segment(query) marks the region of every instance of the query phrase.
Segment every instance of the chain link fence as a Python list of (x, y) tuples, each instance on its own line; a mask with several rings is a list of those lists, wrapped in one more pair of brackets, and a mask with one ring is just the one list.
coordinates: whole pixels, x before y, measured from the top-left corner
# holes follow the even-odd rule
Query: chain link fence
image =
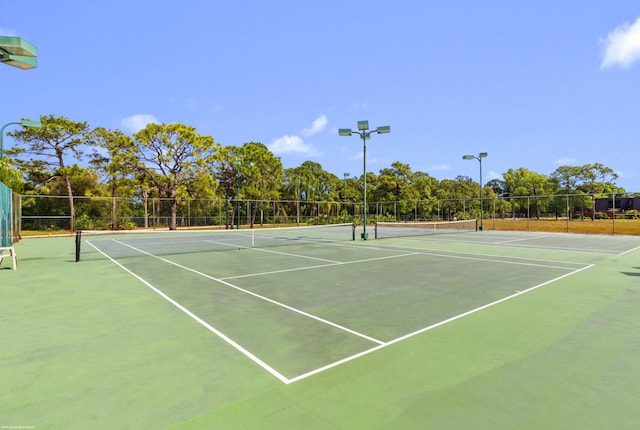
[[(613, 223), (617, 220), (636, 220), (640, 214), (640, 196), (635, 193), (613, 194), (571, 194), (540, 196), (505, 196), (495, 199), (435, 199), (394, 202), (367, 202), (367, 218), (369, 222), (382, 221), (406, 221), (479, 219), (484, 228), (499, 228), (501, 223), (524, 221), (566, 222), (566, 231), (573, 231), (570, 224), (587, 220)], [(179, 199), (177, 205), (177, 227), (184, 228), (215, 227), (222, 228), (243, 228), (266, 225), (279, 225), (322, 224), (346, 222), (363, 223), (363, 202), (337, 202), (270, 200)], [(76, 229), (85, 230), (149, 228), (168, 228), (171, 216), (171, 200), (159, 198), (74, 197)], [(17, 201), (14, 205), (20, 211), (16, 217), (19, 231), (46, 230), (70, 230), (70, 207), (68, 198), (64, 196), (14, 195)]]

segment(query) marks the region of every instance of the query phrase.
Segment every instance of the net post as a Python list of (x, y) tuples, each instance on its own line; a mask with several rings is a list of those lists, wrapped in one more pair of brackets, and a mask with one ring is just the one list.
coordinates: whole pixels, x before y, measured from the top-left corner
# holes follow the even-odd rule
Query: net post
[(75, 244), (75, 261), (78, 262), (80, 261), (81, 247), (81, 240), (82, 232), (83, 231), (80, 230), (76, 231)]
[(374, 239), (378, 239), (378, 222), (375, 222), (374, 227)]
[(353, 223), (352, 224), (352, 241), (355, 241), (356, 237), (356, 226), (355, 222)]
[(475, 231), (479, 231), (478, 223), (478, 219), (475, 219)]

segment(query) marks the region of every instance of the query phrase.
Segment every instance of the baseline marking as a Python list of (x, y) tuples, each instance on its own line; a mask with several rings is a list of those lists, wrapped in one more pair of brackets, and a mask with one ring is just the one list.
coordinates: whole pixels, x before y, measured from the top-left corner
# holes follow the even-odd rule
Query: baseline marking
[(96, 247), (89, 241), (86, 242), (115, 264), (130, 274), (166, 300), (195, 321), (239, 351), (282, 382), (286, 384), (290, 383), (290, 380), (236, 342), (189, 310), (141, 277)]
[(476, 308), (436, 323), (390, 341), (359, 353), (319, 368), (290, 379), (286, 384), (296, 382), (356, 359), (368, 354), (436, 328), (501, 303), (544, 286), (561, 279), (567, 277), (594, 266), (593, 264), (586, 267), (581, 268), (521, 291), (515, 293), (503, 298)]

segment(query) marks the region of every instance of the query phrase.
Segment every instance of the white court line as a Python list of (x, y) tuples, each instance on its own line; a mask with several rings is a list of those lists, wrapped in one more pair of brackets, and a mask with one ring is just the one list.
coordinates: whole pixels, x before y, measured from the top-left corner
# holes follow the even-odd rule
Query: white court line
[(640, 246), (633, 248), (629, 250), (623, 252), (617, 255), (621, 256), (634, 251), (640, 249)]
[(85, 241), (100, 253), (121, 268), (133, 276), (137, 279), (194, 320), (236, 349), (285, 384), (289, 384), (290, 380), (250, 352), (237, 343), (220, 331), (215, 328), (173, 299), (141, 277), (93, 245), (90, 241)]
[[(466, 244), (482, 246), (501, 246), (530, 249), (543, 251), (550, 250), (560, 252), (580, 253), (585, 254), (614, 255), (618, 255), (617, 251), (605, 250), (589, 250), (567, 247), (546, 246), (519, 244), (509, 245), (496, 242), (490, 242), (471, 240), (459, 240), (461, 239), (448, 240), (440, 235), (433, 236), (395, 237), (391, 239), (402, 240), (417, 242), (431, 242), (451, 244)], [(561, 235), (566, 233), (557, 233)]]
[[(529, 266), (547, 268), (561, 269), (566, 270), (573, 270), (575, 267), (567, 267), (555, 265), (535, 263), (525, 262), (510, 261), (506, 261), (502, 259), (491, 258), (485, 257), (473, 257), (453, 255), (445, 255), (433, 253), (426, 252), (422, 252), (421, 254), (433, 256), (438, 256), (448, 258), (481, 261), (491, 262), (495, 263), (516, 265)], [(510, 258), (508, 257), (501, 257), (504, 258)], [(572, 263), (566, 263), (569, 264), (574, 264)]]
[[(568, 264), (584, 266), (589, 263), (556, 260), (533, 258), (527, 257), (507, 256), (481, 253), (446, 250), (408, 246), (395, 245), (391, 245), (387, 248), (383, 247), (379, 248), (369, 248), (372, 249), (378, 249), (383, 250), (396, 249), (413, 250), (420, 254), (436, 256), (448, 257), (452, 254), (468, 255), (486, 258), (489, 258), (489, 261), (497, 261), (490, 258), (496, 258), (498, 262), (505, 263), (510, 263), (509, 261), (505, 261), (501, 259), (512, 260), (524, 260), (530, 262), (534, 262), (534, 261), (559, 264)], [(511, 262), (514, 264), (519, 264), (516, 262)], [(574, 268), (566, 268), (570, 270)], [(556, 266), (548, 266), (551, 267), (558, 267)]]
[[(428, 252), (422, 248), (395, 246), (389, 247), (367, 247), (363, 249), (371, 249), (388, 251), (393, 250), (397, 250), (401, 248), (412, 250), (412, 252), (390, 256), (378, 257), (373, 258), (328, 264), (294, 268), (232, 276), (220, 278), (221, 280), (234, 279), (290, 272), (315, 269), (340, 265), (358, 264), (368, 262), (394, 258), (399, 258), (417, 255), (426, 255), (439, 257), (490, 262), (496, 263), (549, 268), (567, 270), (574, 270), (576, 267), (566, 267), (557, 265), (533, 263), (535, 261), (540, 261), (550, 263), (565, 264), (569, 264), (585, 266), (587, 263), (570, 262), (551, 260), (534, 259), (522, 257), (515, 257), (499, 256), (452, 251), (440, 251), (441, 253)], [(527, 260), (527, 262), (509, 261), (503, 259), (510, 259)], [(296, 256), (300, 256), (297, 254), (284, 253), (285, 255)], [(269, 251), (255, 248), (249, 248), (258, 251)], [(450, 254), (465, 254), (463, 255), (452, 255)], [(474, 257), (467, 256), (472, 254)]]
[(344, 265), (357, 264), (367, 262), (383, 260), (387, 259), (398, 258), (420, 254), (418, 251), (390, 256), (376, 257), (367, 259), (350, 261), (331, 264), (327, 264), (294, 268), (263, 272), (232, 276), (221, 278), (221, 280), (242, 278), (266, 275), (299, 271), (330, 267), (340, 265)]
[(293, 383), (346, 363), (363, 356), (394, 344), (449, 323), (514, 298), (566, 277), (567, 277), (594, 266), (590, 265), (571, 272), (542, 283), (495, 301), (476, 308), (439, 322), (392, 340), (385, 343), (346, 358), (340, 360), (322, 367), (289, 379), (287, 384)]
[[(238, 287), (219, 279), (139, 249), (124, 243), (114, 240), (116, 242), (142, 253), (221, 283), (230, 287), (278, 305), (293, 311), (328, 324), (369, 340), (378, 344), (377, 346), (297, 376), (292, 378), (287, 378), (268, 365), (218, 330), (211, 326), (196, 315), (134, 273), (87, 241), (95, 249), (124, 270), (132, 275), (213, 333), (217, 335), (273, 375), (284, 384), (290, 384), (307, 378), (356, 359), (368, 354), (467, 316), (534, 290), (566, 277), (570, 276), (593, 266), (593, 264), (574, 270), (570, 268), (564, 268), (572, 271), (537, 285), (455, 316), (386, 342), (381, 341), (358, 333), (312, 315)], [(413, 253), (382, 257), (342, 264), (358, 263), (364, 261), (368, 261), (422, 254), (445, 257), (506, 263), (503, 261), (490, 259), (453, 256), (423, 252), (411, 252)], [(520, 264), (544, 267), (562, 268), (558, 266), (550, 266), (513, 262), (506, 262), (510, 264)], [(312, 266), (308, 269), (335, 265), (333, 263), (321, 266)], [(287, 271), (304, 269), (288, 269)]]
[[(529, 266), (560, 269), (567, 270), (574, 270), (574, 267), (565, 267), (556, 265), (532, 263), (531, 261), (543, 261), (550, 263), (567, 264), (575, 264), (586, 265), (586, 263), (565, 262), (561, 261), (533, 259), (522, 257), (494, 256), (494, 255), (469, 253), (454, 251), (429, 252), (433, 250), (426, 250), (423, 248), (396, 246), (391, 246), (385, 250), (392, 248), (401, 248), (414, 250), (414, 253), (406, 254), (407, 255), (412, 255), (416, 254), (421, 255), (426, 255), (445, 258), (461, 259), (492, 262), (496, 263)], [(530, 261), (529, 262), (506, 261), (503, 259), (521, 259)], [(464, 255), (451, 255), (449, 254), (466, 254)], [(383, 250), (386, 248), (378, 248), (377, 249)], [(473, 255), (474, 257), (466, 256), (468, 255)]]
[(283, 255), (309, 259), (328, 262), (336, 264), (342, 264), (342, 262), (322, 258), (303, 255), (289, 253), (259, 248), (237, 245), (229, 244), (218, 242), (208, 240), (207, 242), (226, 246), (243, 249), (266, 252)]
[(504, 244), (513, 243), (517, 242), (526, 241), (532, 240), (545, 238), (547, 236), (533, 236), (535, 237), (530, 237), (517, 239), (505, 240), (491, 242), (494, 244), (499, 244), (497, 245)]
[(288, 310), (315, 320), (338, 329), (381, 345), (383, 342), (379, 340), (363, 334), (309, 313), (285, 304), (242, 288), (223, 280), (172, 261), (155, 255), (114, 239), (115, 242), (162, 261), (204, 277), (220, 283), (249, 295), (276, 305)]

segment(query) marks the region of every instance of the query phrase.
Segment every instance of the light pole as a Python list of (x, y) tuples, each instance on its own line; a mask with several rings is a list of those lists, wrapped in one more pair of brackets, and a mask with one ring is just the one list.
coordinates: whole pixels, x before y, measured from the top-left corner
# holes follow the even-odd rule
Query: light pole
[(0, 36), (0, 62), (25, 70), (32, 69), (37, 67), (37, 60), (35, 57), (37, 53), (37, 49), (24, 39), (17, 37)]
[(482, 171), (482, 159), (488, 156), (488, 152), (479, 152), (478, 156), (470, 155), (464, 155), (462, 160), (470, 160), (475, 159), (479, 161), (480, 171), (480, 226), (479, 228), (481, 232), (483, 229), (483, 194)]
[(354, 133), (358, 134), (363, 141), (363, 164), (364, 168), (363, 177), (363, 198), (364, 202), (363, 213), (363, 232), (360, 237), (364, 240), (368, 240), (368, 233), (366, 232), (367, 220), (367, 194), (366, 171), (366, 140), (370, 138), (371, 133), (385, 134), (390, 132), (390, 126), (385, 126), (377, 127), (375, 130), (367, 131), (369, 128), (368, 121), (364, 120), (365, 121), (358, 121), (358, 132), (350, 129), (339, 129), (339, 136), (350, 136)]
[(243, 166), (247, 167), (254, 166), (254, 163), (246, 161), (244, 162), (240, 160), (235, 160), (231, 163), (237, 167), (237, 174), (236, 178), (237, 186), (236, 202), (237, 210), (237, 229), (240, 229), (240, 205), (239, 201), (240, 189), (240, 168)]
[(11, 122), (4, 124), (0, 130), (0, 160), (4, 159), (4, 152), (3, 139), (5, 128), (10, 125), (21, 125), (25, 127), (42, 128), (42, 125), (40, 121), (34, 121), (23, 119), (19, 122)]

